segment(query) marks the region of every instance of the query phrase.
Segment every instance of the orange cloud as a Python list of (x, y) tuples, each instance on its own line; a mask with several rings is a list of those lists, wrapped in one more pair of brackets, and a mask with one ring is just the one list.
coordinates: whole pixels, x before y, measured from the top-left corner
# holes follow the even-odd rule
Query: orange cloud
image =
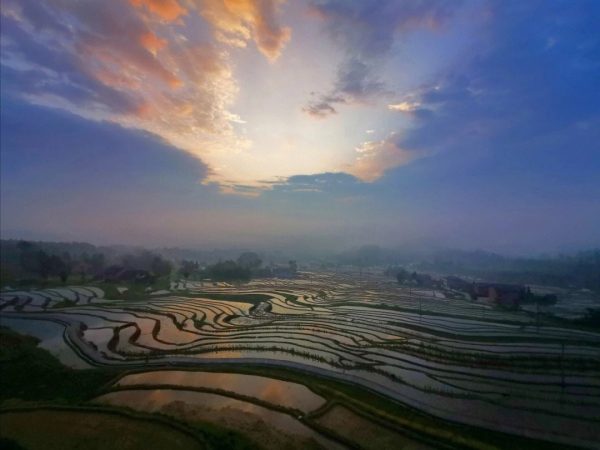
[(368, 141), (361, 144), (356, 150), (358, 154), (354, 163), (348, 168), (348, 172), (360, 179), (367, 182), (372, 182), (382, 177), (387, 170), (407, 164), (421, 155), (419, 155), (414, 152), (399, 147), (397, 141), (398, 137), (394, 132), (387, 138), (380, 141)]
[(167, 41), (158, 37), (156, 34), (150, 31), (148, 31), (141, 34), (139, 38), (140, 44), (150, 52), (156, 55), (157, 52), (162, 49), (167, 45)]
[(130, 85), (135, 86), (146, 81), (145, 86), (152, 77), (174, 88), (181, 86), (182, 82), (173, 71), (167, 69), (163, 63), (147, 52), (145, 48), (138, 44), (122, 45), (120, 42), (86, 36), (76, 43), (80, 53), (86, 55), (86, 59), (82, 61), (82, 65), (90, 75), (103, 73), (104, 79), (108, 79), (110, 73), (116, 79), (120, 79), (123, 85), (128, 84), (123, 81), (130, 77)]
[(138, 8), (145, 6), (149, 11), (158, 16), (165, 21), (171, 22), (178, 18), (179, 16), (187, 14), (187, 10), (179, 5), (178, 0), (130, 0), (131, 4)]
[[(24, 94), (37, 103), (62, 108), (89, 119), (113, 121), (127, 127), (141, 129), (160, 136), (174, 146), (202, 159), (209, 167), (210, 182), (238, 184), (251, 179), (251, 171), (239, 160), (254, 161), (247, 151), (252, 142), (233, 123), (244, 123), (243, 119), (230, 110), (238, 91), (238, 86), (232, 72), (231, 58), (227, 51), (207, 41), (205, 33), (198, 33), (198, 27), (207, 27), (201, 15), (190, 15), (184, 26), (176, 18), (187, 12), (176, 3), (141, 0), (104, 0), (100, 2), (57, 2), (52, 16), (42, 16), (52, 20), (47, 27), (47, 34), (39, 42), (51, 54), (60, 53), (64, 58), (57, 64), (50, 58), (38, 58), (38, 53), (32, 53), (29, 63), (48, 69), (40, 72), (41, 85)], [(273, 20), (276, 2), (214, 1), (224, 8), (221, 18), (230, 22), (220, 24), (218, 29), (225, 33), (233, 30), (240, 39), (256, 39), (258, 45), (272, 58), (280, 51), (285, 33)], [(20, 0), (3, 0), (20, 13), (14, 24), (28, 38), (36, 38), (37, 23), (47, 7), (35, 0), (29, 0), (28, 8), (19, 9)], [(192, 0), (179, 1), (187, 8), (194, 8)], [(152, 14), (156, 14), (166, 20), (153, 20)], [(49, 73), (59, 73), (58, 77), (49, 77)], [(4, 9), (0, 13), (4, 18), (7, 14)]]
[(418, 109), (421, 105), (419, 102), (415, 102), (403, 101), (398, 103), (392, 104), (388, 104), (388, 109), (392, 111), (404, 112), (408, 113), (413, 112)]
[(291, 36), (291, 28), (278, 25), (276, 18), (281, 0), (203, 0), (200, 9), (200, 13), (216, 30), (216, 38), (226, 44), (236, 46), (245, 46), (247, 41), (252, 39), (258, 48), (269, 60), (273, 61), (277, 59)]

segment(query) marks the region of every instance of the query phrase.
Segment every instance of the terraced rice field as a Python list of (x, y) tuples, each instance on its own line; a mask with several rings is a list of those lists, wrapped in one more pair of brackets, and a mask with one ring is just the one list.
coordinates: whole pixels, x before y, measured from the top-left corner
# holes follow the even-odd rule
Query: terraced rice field
[[(202, 367), (214, 363), (238, 365), (281, 366), (355, 383), (437, 417), (496, 430), (573, 445), (594, 448), (600, 440), (600, 333), (563, 327), (537, 326), (531, 317), (523, 313), (501, 311), (465, 300), (447, 300), (441, 292), (399, 288), (395, 283), (374, 275), (363, 276), (328, 273), (306, 273), (294, 280), (260, 280), (236, 287), (225, 283), (174, 282), (170, 290), (150, 293), (144, 301), (117, 301), (106, 299), (98, 288), (77, 287), (29, 292), (3, 292), (0, 297), (1, 317), (51, 321), (64, 326), (63, 341), (87, 364), (137, 368), (157, 366)], [(185, 386), (215, 387), (209, 376), (197, 378), (179, 374), (180, 380), (156, 383), (156, 374), (143, 374), (133, 384), (178, 384)], [(292, 407), (300, 411), (318, 408), (318, 401), (307, 406), (298, 399)], [(277, 402), (251, 390), (237, 393)], [(236, 391), (235, 382), (229, 379), (229, 390)], [(125, 378), (119, 383), (130, 384), (131, 378)], [(162, 377), (178, 377), (163, 372)]]
[(179, 371), (164, 371), (149, 372), (127, 375), (118, 381), (117, 386), (123, 387), (132, 386), (175, 386), (185, 389), (193, 388), (219, 390), (233, 392), (241, 396), (248, 396), (275, 405), (297, 409), (305, 413), (315, 410), (324, 405), (325, 399), (315, 394), (304, 386), (294, 383), (258, 376), (240, 374), (226, 373)]
[(343, 448), (332, 441), (323, 437), (318, 433), (289, 415), (255, 404), (216, 394), (167, 389), (142, 390), (126, 390), (108, 393), (97, 398), (94, 402), (102, 405), (121, 406), (144, 412), (158, 412), (193, 425), (195, 421), (210, 422), (219, 425), (226, 425), (230, 428), (241, 431), (264, 448), (276, 450), (282, 448), (299, 449), (316, 448), (339, 449)]

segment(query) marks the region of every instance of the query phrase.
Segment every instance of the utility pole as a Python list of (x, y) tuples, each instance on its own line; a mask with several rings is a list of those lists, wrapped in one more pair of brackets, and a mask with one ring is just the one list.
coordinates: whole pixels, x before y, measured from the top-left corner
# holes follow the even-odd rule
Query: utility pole
[(563, 391), (565, 387), (565, 380), (564, 363), (565, 349), (565, 345), (563, 341), (561, 344), (561, 358), (560, 362), (561, 374), (561, 384)]

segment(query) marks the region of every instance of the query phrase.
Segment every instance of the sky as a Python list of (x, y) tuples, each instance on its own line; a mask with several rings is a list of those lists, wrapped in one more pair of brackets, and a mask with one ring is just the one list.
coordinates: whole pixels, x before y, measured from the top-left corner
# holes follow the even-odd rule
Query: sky
[(180, 0), (1, 0), (1, 78), (0, 229), (2, 237), (155, 246), (222, 247), (291, 247), (335, 250), (363, 244), (430, 246), (524, 253), (571, 251), (600, 246), (600, 2), (580, 0)]

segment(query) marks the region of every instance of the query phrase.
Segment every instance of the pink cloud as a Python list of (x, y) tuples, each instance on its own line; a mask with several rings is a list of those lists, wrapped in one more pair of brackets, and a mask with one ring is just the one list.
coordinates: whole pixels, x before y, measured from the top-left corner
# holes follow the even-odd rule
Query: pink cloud
[(216, 29), (216, 38), (227, 44), (237, 46), (245, 46), (247, 41), (252, 39), (260, 51), (271, 61), (277, 60), (291, 36), (291, 28), (279, 26), (276, 17), (282, 0), (203, 0), (200, 7), (200, 14)]
[(150, 31), (145, 32), (139, 36), (139, 41), (142, 46), (155, 55), (158, 51), (162, 49), (167, 45), (167, 41), (158, 37), (157, 35)]
[[(39, 82), (23, 88), (22, 95), (35, 102), (66, 109), (88, 118), (111, 121), (146, 130), (159, 135), (174, 145), (199, 157), (205, 157), (205, 142), (225, 141), (232, 132), (230, 121), (232, 116), (228, 109), (237, 90), (227, 55), (208, 42), (185, 37), (186, 30), (166, 20), (148, 20), (146, 9), (169, 20), (183, 14), (172, 2), (166, 2), (163, 9), (157, 9), (160, 2), (105, 0), (101, 2), (74, 2), (58, 0), (50, 6), (36, 0), (5, 0), (11, 8), (1, 10), (4, 17), (20, 30), (20, 41), (13, 41), (6, 52), (29, 56), (28, 64), (38, 67)], [(40, 50), (36, 53), (25, 54), (18, 46), (30, 46), (33, 40)], [(197, 24), (202, 26), (200, 17), (196, 17)], [(55, 63), (57, 54), (61, 59)]]
[(176, 0), (129, 0), (131, 4), (138, 8), (145, 7), (152, 13), (159, 17), (163, 20), (169, 22), (176, 20), (180, 16), (187, 14), (187, 10), (180, 5)]

